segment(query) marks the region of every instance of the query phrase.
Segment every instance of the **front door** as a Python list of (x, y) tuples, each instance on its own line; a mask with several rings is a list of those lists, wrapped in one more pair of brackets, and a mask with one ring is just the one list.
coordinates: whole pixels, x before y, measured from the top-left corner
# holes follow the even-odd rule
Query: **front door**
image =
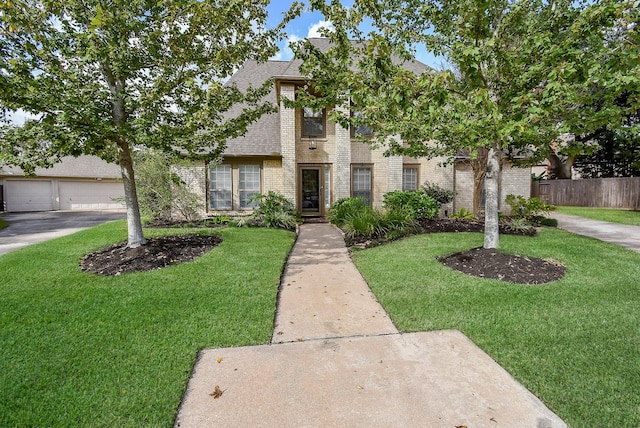
[(300, 170), (300, 210), (302, 215), (313, 216), (323, 216), (323, 171), (321, 167), (302, 167)]

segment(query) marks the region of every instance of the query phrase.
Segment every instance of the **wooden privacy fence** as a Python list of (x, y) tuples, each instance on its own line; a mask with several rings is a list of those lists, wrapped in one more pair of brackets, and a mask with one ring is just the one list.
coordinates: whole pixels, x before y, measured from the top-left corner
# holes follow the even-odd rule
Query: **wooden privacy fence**
[(567, 180), (552, 180), (532, 181), (531, 195), (536, 197), (551, 205), (615, 208), (622, 208), (640, 210), (640, 177), (623, 177), (619, 178), (610, 178)]

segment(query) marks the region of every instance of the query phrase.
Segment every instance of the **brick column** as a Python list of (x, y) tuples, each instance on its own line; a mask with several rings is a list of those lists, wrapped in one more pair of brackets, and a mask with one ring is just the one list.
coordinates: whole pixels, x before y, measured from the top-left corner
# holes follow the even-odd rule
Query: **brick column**
[(295, 109), (291, 108), (285, 107), (283, 100), (286, 99), (295, 100), (295, 85), (285, 84), (280, 85), (280, 97), (281, 97), (279, 109), (280, 115), (280, 136), (282, 160), (283, 184), (282, 188), (284, 196), (291, 201), (297, 206), (296, 189), (296, 148)]
[[(342, 198), (350, 197), (351, 192), (351, 187), (350, 183), (351, 175), (351, 142), (350, 131), (336, 123), (335, 128), (335, 159), (333, 167), (334, 189), (335, 200)], [(336, 106), (335, 108), (342, 112), (348, 113), (348, 107), (342, 106)]]

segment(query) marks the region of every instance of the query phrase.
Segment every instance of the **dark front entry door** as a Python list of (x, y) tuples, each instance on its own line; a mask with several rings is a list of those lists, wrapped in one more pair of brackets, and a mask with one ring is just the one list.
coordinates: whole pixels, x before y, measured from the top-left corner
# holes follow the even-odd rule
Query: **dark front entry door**
[(322, 170), (318, 167), (312, 167), (308, 168), (301, 168), (301, 193), (300, 197), (301, 205), (301, 211), (303, 215), (322, 215)]

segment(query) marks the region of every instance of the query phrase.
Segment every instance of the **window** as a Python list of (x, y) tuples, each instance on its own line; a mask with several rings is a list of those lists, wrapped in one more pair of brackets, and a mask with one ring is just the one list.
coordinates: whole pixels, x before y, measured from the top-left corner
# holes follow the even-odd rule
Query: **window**
[(210, 200), (209, 205), (212, 210), (243, 210), (255, 208), (256, 202), (249, 202), (253, 196), (261, 192), (261, 164), (222, 164), (210, 167), (209, 186), (209, 196)]
[[(351, 138), (355, 138), (356, 134), (358, 136), (371, 137), (373, 134), (371, 127), (365, 124), (359, 124), (351, 126)], [(351, 112), (352, 117), (356, 119), (365, 118), (360, 110), (355, 110)]]
[(302, 137), (325, 137), (325, 109), (314, 109), (309, 107), (305, 107), (302, 109), (303, 121), (303, 126)]
[(247, 209), (254, 208), (257, 202), (250, 202), (250, 199), (256, 194), (260, 193), (260, 165), (239, 165), (239, 191), (240, 209)]
[(418, 167), (405, 166), (403, 167), (402, 186), (402, 190), (418, 190)]
[(231, 165), (216, 165), (210, 168), (210, 203), (212, 209), (232, 209), (232, 186)]
[(371, 205), (371, 182), (372, 184), (371, 168), (367, 166), (352, 167), (352, 197), (360, 197), (364, 199), (367, 204)]

